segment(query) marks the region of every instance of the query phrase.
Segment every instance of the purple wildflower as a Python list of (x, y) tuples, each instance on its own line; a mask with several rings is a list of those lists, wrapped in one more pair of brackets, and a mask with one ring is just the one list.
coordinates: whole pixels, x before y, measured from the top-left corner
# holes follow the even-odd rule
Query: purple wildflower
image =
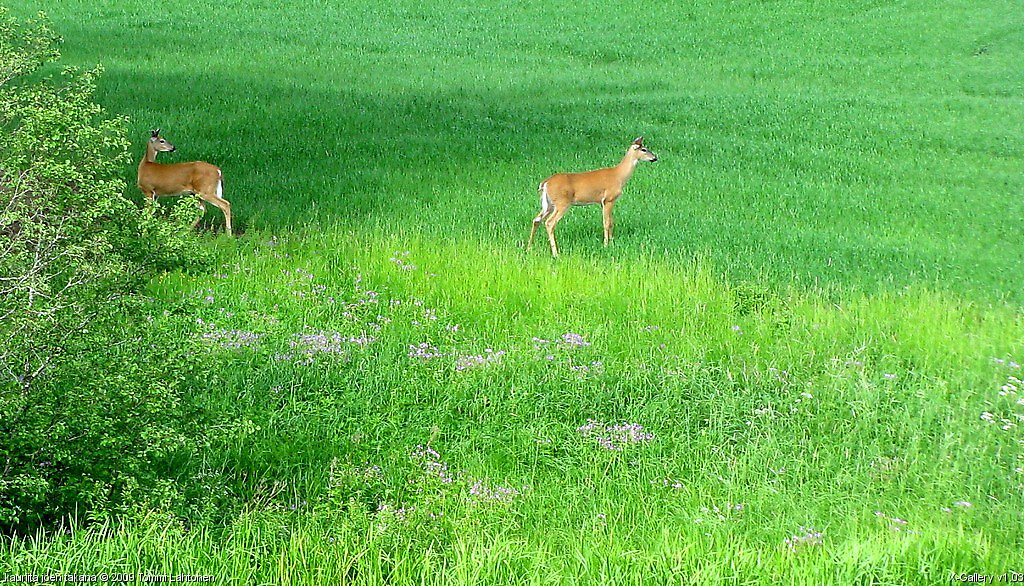
[(582, 376), (585, 376), (590, 374), (599, 375), (604, 372), (603, 364), (599, 361), (594, 361), (589, 365), (576, 365), (570, 366), (570, 370), (571, 370)]
[(571, 332), (566, 332), (561, 338), (561, 342), (565, 345), (571, 347), (584, 347), (589, 346), (592, 344), (585, 340), (582, 335)]
[(442, 483), (449, 484), (455, 481), (449, 472), (448, 465), (440, 460), (440, 456), (438, 452), (428, 446), (418, 445), (410, 455), (411, 459), (420, 466), (426, 476), (437, 477)]
[(461, 371), (472, 368), (483, 366), (497, 362), (505, 355), (505, 351), (494, 351), (489, 348), (485, 350), (484, 354), (464, 356), (458, 358), (455, 366), (456, 370)]
[(218, 344), (221, 348), (230, 349), (239, 349), (245, 347), (254, 347), (258, 342), (261, 336), (260, 334), (249, 331), (236, 329), (232, 330), (224, 329), (217, 329), (205, 333), (201, 336), (203, 340)]
[(372, 336), (369, 336), (365, 334), (361, 334), (363, 335), (350, 337), (346, 340), (350, 343), (355, 344), (359, 346), (366, 346), (375, 341), (377, 339)]
[(427, 342), (423, 342), (418, 345), (409, 345), (409, 351), (408, 356), (411, 358), (415, 358), (423, 360), (428, 360), (444, 356), (438, 349)]
[[(896, 532), (902, 532), (907, 531), (906, 527), (908, 524), (907, 520), (897, 517), (891, 517), (880, 511), (875, 511), (874, 513), (876, 517), (886, 522), (889, 529)], [(913, 531), (909, 531), (907, 532), (914, 533)]]
[(666, 478), (661, 481), (652, 480), (650, 484), (655, 485), (660, 484), (661, 486), (672, 489), (677, 491), (683, 489), (684, 485), (679, 481), (667, 478)]
[(784, 544), (790, 552), (794, 553), (806, 548), (823, 545), (823, 533), (812, 528), (800, 527), (800, 534), (794, 535), (784, 540)]
[(489, 486), (478, 480), (469, 487), (469, 494), (477, 500), (482, 501), (508, 502), (520, 494), (520, 491), (513, 488), (500, 486)]
[[(344, 336), (337, 332), (312, 331), (312, 332), (294, 334), (289, 342), (290, 348), (309, 359), (319, 355), (338, 355), (346, 353), (346, 344), (354, 344), (360, 346), (365, 346), (375, 341), (374, 337), (363, 334), (359, 336)], [(281, 356), (292, 356), (290, 354)]]
[(378, 516), (391, 516), (401, 522), (405, 521), (409, 514), (415, 512), (416, 508), (412, 506), (408, 507), (404, 506), (397, 508), (387, 503), (382, 503), (378, 506), (377, 513)]
[(626, 445), (646, 442), (655, 438), (652, 433), (644, 431), (643, 426), (635, 423), (627, 423), (619, 425), (608, 425), (592, 419), (588, 419), (586, 424), (576, 429), (584, 438), (594, 440), (601, 448), (611, 451), (622, 451)]
[(411, 271), (417, 268), (414, 264), (407, 262), (408, 257), (411, 253), (408, 251), (401, 252), (395, 252), (391, 258), (391, 262), (397, 265), (400, 270), (407, 271)]

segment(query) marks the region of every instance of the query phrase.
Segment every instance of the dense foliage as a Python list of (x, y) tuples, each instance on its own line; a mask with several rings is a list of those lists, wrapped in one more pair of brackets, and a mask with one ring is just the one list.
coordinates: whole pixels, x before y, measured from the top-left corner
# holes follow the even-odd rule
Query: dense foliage
[(0, 7), (0, 473), (0, 529), (29, 526), (71, 513), (108, 510), (125, 506), (153, 475), (153, 462), (184, 444), (178, 428), (186, 418), (179, 398), (196, 359), (188, 357), (173, 318), (166, 318), (137, 294), (154, 270), (202, 262), (203, 256), (193, 236), (180, 225), (143, 210), (125, 197), (126, 186), (121, 176), (129, 158), (124, 118), (108, 118), (92, 98), (97, 71), (65, 70), (58, 80), (26, 78), (57, 57), (58, 40), (43, 17), (21, 26)]

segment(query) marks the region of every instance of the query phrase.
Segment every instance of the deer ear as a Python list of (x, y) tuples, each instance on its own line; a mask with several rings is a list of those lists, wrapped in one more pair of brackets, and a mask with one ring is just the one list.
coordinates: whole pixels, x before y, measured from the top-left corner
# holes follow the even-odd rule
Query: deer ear
[(643, 144), (643, 137), (641, 136), (636, 138), (633, 142), (634, 145), (642, 146)]
[(156, 129), (151, 130), (151, 138), (157, 138), (161, 130), (158, 128)]

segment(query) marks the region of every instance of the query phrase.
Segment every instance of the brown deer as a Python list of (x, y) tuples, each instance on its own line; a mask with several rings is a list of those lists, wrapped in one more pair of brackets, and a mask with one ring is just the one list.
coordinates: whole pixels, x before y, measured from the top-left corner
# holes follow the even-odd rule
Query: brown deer
[(638, 162), (643, 161), (655, 162), (659, 159), (643, 145), (643, 137), (637, 137), (629, 147), (618, 166), (579, 173), (559, 173), (551, 176), (539, 185), (541, 212), (534, 218), (527, 249), (531, 248), (537, 228), (541, 222), (545, 223), (552, 254), (555, 258), (559, 255), (553, 229), (572, 205), (601, 204), (603, 212), (604, 232), (604, 245), (607, 246), (612, 238), (613, 223), (612, 207), (621, 194), (624, 186), (632, 175)]
[(157, 163), (156, 159), (158, 152), (174, 152), (177, 148), (160, 136), (160, 128), (151, 131), (145, 156), (140, 163), (138, 169), (138, 186), (145, 196), (156, 202), (157, 197), (196, 194), (200, 199), (197, 203), (200, 213), (193, 227), (197, 226), (206, 210), (205, 202), (209, 202), (220, 209), (225, 217), (226, 233), (232, 235), (230, 203), (223, 198), (222, 171), (216, 166), (202, 161), (168, 164)]

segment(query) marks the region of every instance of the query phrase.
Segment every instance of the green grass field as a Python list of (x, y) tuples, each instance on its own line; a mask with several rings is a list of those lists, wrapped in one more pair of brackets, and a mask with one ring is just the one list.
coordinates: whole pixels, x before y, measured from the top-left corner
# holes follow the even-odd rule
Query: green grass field
[[(104, 65), (97, 98), (110, 113), (128, 115), (140, 157), (149, 128), (160, 127), (179, 150), (162, 162), (203, 159), (220, 165), (241, 238), (214, 237), (223, 219), (208, 212), (204, 232), (220, 263), (210, 274), (170, 273), (150, 284), (153, 296), (194, 311), (196, 349), (215, 355), (220, 367), (196, 393), (230, 421), (197, 461), (173, 463), (177, 482), (215, 503), (185, 519), (164, 512), (2, 543), (0, 573), (208, 573), (223, 583), (280, 584), (949, 584), (952, 574), (1024, 572), (1024, 294), (1018, 284), (1024, 271), (1024, 14), (1016, 2), (700, 2), (448, 2), (441, 8), (404, 0), (385, 3), (210, 1), (163, 3), (98, 0), (7, 1), (17, 16), (45, 10), (65, 40), (60, 65)], [(616, 207), (616, 240), (604, 249), (598, 209), (574, 208), (557, 228), (562, 257), (552, 261), (545, 242), (524, 252), (540, 181), (552, 173), (613, 165), (639, 134), (661, 160), (640, 166)]]

